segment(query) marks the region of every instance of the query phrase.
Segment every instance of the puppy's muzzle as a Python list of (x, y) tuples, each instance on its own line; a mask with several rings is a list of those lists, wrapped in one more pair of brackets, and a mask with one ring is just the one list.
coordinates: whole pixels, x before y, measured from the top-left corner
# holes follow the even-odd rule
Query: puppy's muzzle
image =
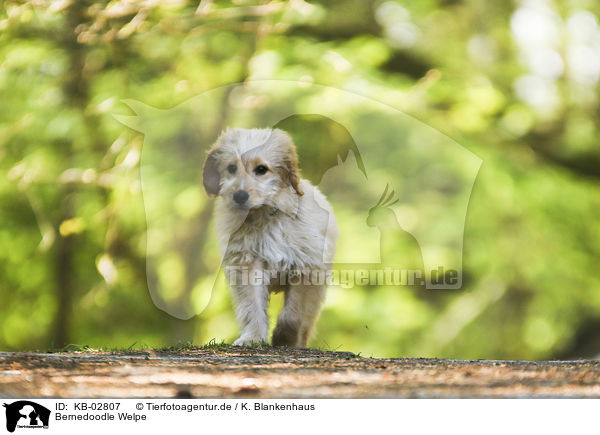
[(247, 191), (241, 190), (237, 190), (239, 191), (234, 192), (233, 197), (234, 202), (238, 205), (244, 205), (247, 201), (249, 197), (249, 195)]

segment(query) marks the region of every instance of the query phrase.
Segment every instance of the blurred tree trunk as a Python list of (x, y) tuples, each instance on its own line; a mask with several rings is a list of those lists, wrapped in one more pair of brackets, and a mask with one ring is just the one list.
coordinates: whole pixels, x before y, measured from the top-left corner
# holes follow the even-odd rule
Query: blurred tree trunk
[[(57, 221), (55, 225), (57, 236), (54, 248), (55, 260), (55, 292), (57, 299), (57, 307), (55, 315), (53, 346), (61, 347), (69, 343), (71, 336), (70, 332), (76, 274), (73, 262), (75, 251), (75, 236), (68, 234), (61, 234), (61, 224), (65, 221), (74, 217), (75, 213), (72, 202), (75, 189), (74, 184), (67, 184), (59, 191), (60, 202), (57, 215)], [(68, 54), (68, 71), (64, 80), (62, 90), (65, 100), (69, 106), (77, 108), (84, 113), (88, 100), (88, 85), (83, 74), (83, 69), (85, 57), (84, 48), (77, 40), (75, 29), (81, 23), (84, 12), (83, 8), (76, 3), (71, 3), (65, 12), (65, 25), (63, 31), (57, 39), (59, 46)], [(65, 158), (65, 168), (72, 167), (73, 142), (62, 143), (63, 148), (62, 153)]]
[[(63, 236), (57, 231), (58, 236), (55, 242), (55, 278), (57, 305), (55, 317), (55, 326), (53, 343), (54, 347), (60, 348), (69, 343), (70, 333), (70, 322), (72, 310), (73, 286), (73, 257), (74, 253), (73, 244), (73, 235)], [(69, 203), (69, 195), (66, 191), (66, 196), (62, 199), (61, 208), (62, 212), (59, 218), (59, 224), (71, 215)]]

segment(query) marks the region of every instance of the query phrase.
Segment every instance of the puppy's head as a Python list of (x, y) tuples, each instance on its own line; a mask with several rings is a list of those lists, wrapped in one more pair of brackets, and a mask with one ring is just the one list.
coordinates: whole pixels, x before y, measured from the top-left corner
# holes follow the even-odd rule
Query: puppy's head
[(208, 154), (203, 169), (203, 183), (206, 191), (209, 195), (221, 197), (226, 204), (233, 209), (248, 210), (269, 206), (282, 209), (293, 198), (303, 194), (299, 186), (300, 180), (296, 150), (292, 140), (284, 131), (277, 129), (246, 129), (236, 128), (224, 130)]

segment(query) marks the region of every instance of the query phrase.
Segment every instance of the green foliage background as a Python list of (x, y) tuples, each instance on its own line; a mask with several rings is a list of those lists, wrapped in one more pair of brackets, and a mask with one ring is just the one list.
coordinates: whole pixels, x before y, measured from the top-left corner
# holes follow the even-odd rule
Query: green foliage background
[[(112, 114), (132, 114), (120, 100), (134, 99), (159, 108), (170, 108), (206, 90), (251, 79), (302, 80), (373, 96), (436, 128), (484, 159), (473, 193), (465, 229), (464, 262), (465, 284), (461, 291), (434, 291), (395, 287), (333, 289), (312, 346), (355, 351), (364, 355), (518, 359), (568, 358), (600, 355), (599, 190), (600, 171), (598, 75), (600, 60), (599, 4), (590, 0), (522, 2), (484, 2), (469, 0), (385, 1), (181, 1), (58, 1), (6, 1), (0, 4), (0, 350), (52, 349), (70, 343), (97, 347), (164, 346), (186, 341), (232, 340), (236, 333), (229, 294), (223, 290), (203, 315), (187, 321), (175, 319), (155, 307), (148, 293), (145, 268), (146, 226), (139, 176), (139, 157), (144, 137), (118, 123)], [(207, 211), (207, 204), (184, 210), (190, 218)], [(397, 258), (411, 257), (412, 247), (398, 244)], [(194, 202), (194, 191), (188, 191), (184, 203)]]

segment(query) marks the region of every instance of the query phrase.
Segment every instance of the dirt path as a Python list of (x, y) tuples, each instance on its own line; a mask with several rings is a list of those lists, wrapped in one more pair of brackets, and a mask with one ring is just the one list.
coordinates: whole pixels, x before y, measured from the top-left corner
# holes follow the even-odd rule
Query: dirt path
[(543, 362), (513, 361), (476, 361), (425, 359), (374, 359), (343, 352), (326, 352), (312, 349), (252, 348), (234, 348), (227, 345), (171, 351), (41, 353), (0, 353), (0, 397), (124, 397), (254, 397), (271, 398), (288, 397), (303, 398), (446, 397), (600, 397), (600, 361), (565, 361)]

